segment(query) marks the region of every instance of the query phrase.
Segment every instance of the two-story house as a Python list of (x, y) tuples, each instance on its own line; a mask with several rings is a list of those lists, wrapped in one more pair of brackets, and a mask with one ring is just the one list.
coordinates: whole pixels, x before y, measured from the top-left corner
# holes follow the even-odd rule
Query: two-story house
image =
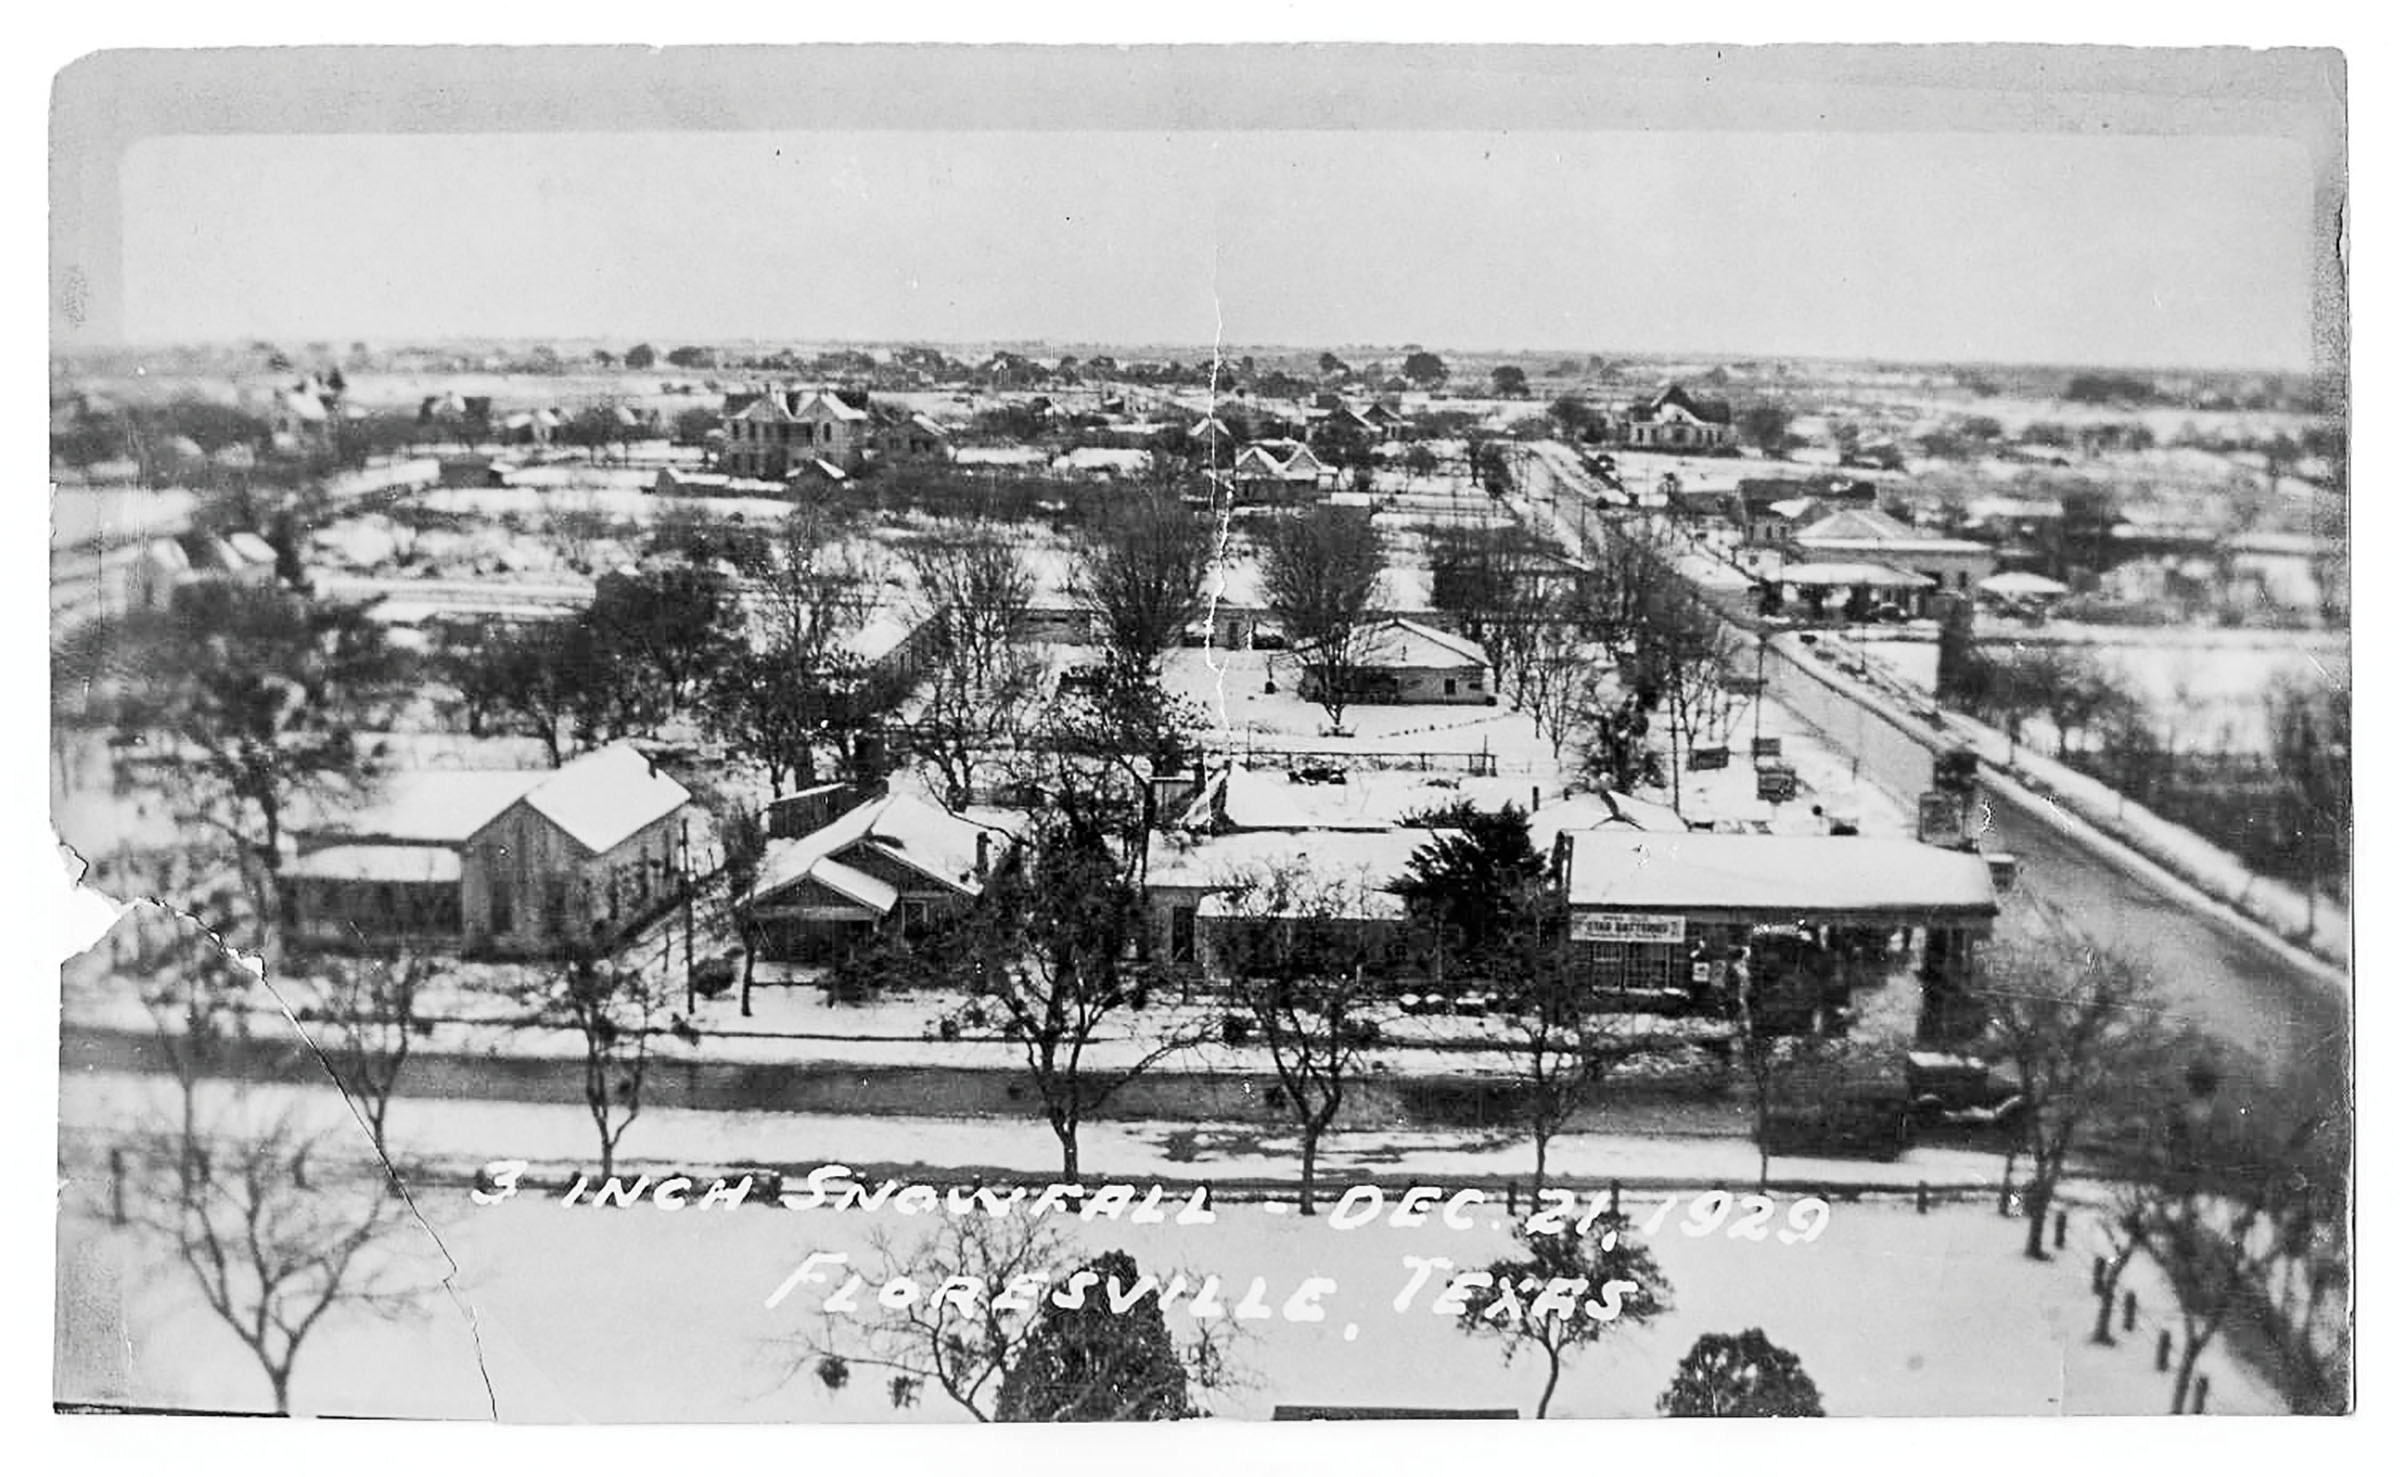
[(726, 443), (720, 457), (720, 467), (733, 476), (782, 480), (823, 468), (845, 474), (857, 468), (871, 442), (873, 419), (869, 411), (830, 390), (772, 389), (764, 392), (728, 396), (725, 418)]
[(1631, 449), (1675, 451), (1713, 451), (1731, 446), (1734, 437), (1731, 410), (1721, 402), (1701, 400), (1688, 394), (1680, 385), (1670, 384), (1649, 398), (1630, 406), (1614, 425), (1622, 445)]

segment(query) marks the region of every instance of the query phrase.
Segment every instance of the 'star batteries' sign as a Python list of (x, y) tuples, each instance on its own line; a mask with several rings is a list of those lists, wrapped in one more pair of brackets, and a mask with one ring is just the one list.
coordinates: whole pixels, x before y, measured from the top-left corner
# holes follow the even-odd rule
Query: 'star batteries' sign
[(1575, 941), (1642, 943), (1682, 943), (1686, 935), (1686, 919), (1680, 915), (1649, 915), (1610, 913), (1576, 914), (1571, 921), (1571, 936)]

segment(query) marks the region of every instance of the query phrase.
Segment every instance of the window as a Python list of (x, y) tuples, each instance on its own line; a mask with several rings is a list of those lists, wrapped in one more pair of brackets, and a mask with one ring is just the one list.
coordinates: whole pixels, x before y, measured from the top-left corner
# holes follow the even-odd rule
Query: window
[(1444, 696), (1457, 696), (1458, 684), (1455, 678), (1444, 679)]
[(920, 936), (928, 930), (932, 921), (932, 911), (929, 901), (918, 899), (904, 899), (901, 903), (901, 919), (903, 935), (914, 938)]
[(1196, 959), (1196, 908), (1189, 906), (1177, 906), (1170, 912), (1170, 937), (1169, 954), (1171, 963), (1190, 963)]
[(1657, 990), (1679, 988), (1689, 983), (1688, 952), (1678, 945), (1617, 942), (1586, 942), (1575, 945), (1590, 968), (1592, 985), (1603, 990)]

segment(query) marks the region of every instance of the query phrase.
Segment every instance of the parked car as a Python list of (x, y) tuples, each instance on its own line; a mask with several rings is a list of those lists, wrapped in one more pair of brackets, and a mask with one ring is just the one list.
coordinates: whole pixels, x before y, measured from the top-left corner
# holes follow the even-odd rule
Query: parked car
[(2024, 1110), (2024, 1099), (2014, 1074), (1975, 1057), (1957, 1054), (1919, 1051), (1910, 1053), (1906, 1060), (1906, 1078), (1911, 1114), (1921, 1123), (1958, 1127), (2009, 1126)]

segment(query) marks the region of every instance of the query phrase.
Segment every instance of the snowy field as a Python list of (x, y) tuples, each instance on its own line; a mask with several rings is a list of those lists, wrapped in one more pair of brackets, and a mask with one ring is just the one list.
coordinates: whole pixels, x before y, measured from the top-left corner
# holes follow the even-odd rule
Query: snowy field
[[(528, 1193), (488, 1209), (451, 1190), (417, 1197), (426, 1230), (394, 1242), (392, 1254), (421, 1292), (413, 1311), (389, 1320), (341, 1306), (322, 1323), (298, 1361), (292, 1401), (297, 1411), (530, 1421), (954, 1421), (966, 1418), (934, 1390), (906, 1411), (891, 1408), (879, 1372), (865, 1367), (837, 1394), (799, 1363), (792, 1339), (822, 1330), (824, 1287), (803, 1287), (773, 1310), (765, 1302), (811, 1252), (845, 1252), (872, 1270), (871, 1231), (910, 1245), (933, 1221), (884, 1211), (566, 1207)], [(1569, 1363), (1552, 1411), (1562, 1418), (1646, 1416), (1680, 1356), (1700, 1334), (1758, 1326), (1801, 1358), (1834, 1416), (2157, 1414), (2168, 1408), (2169, 1377), (2154, 1372), (2148, 1348), (2165, 1296), (2139, 1263), (2128, 1276), (2145, 1304), (2142, 1327), (2116, 1347), (2092, 1346), (2084, 1248), (2037, 1265), (2017, 1253), (2022, 1224), (1970, 1205), (1919, 1216), (1906, 1204), (1837, 1204), (1817, 1239), (1796, 1244), (1691, 1234), (1685, 1206), (1628, 1196), (1635, 1224), (1666, 1210), (1648, 1240), (1670, 1289), (1671, 1312), (1649, 1327), (1620, 1326)], [(1222, 1277), (1228, 1309), (1256, 1277), (1278, 1310), (1306, 1277), (1331, 1278), (1323, 1322), (1246, 1321), (1234, 1351), (1239, 1384), (1209, 1398), (1213, 1414), (1263, 1419), (1280, 1403), (1533, 1409), (1544, 1378), (1539, 1355), (1504, 1366), (1498, 1345), (1430, 1312), (1433, 1287), (1396, 1312), (1413, 1256), (1479, 1267), (1513, 1249), (1497, 1213), (1470, 1212), (1470, 1228), (1362, 1226), (1346, 1230), (1256, 1205), (1222, 1204), (1212, 1226), (1049, 1220), (1086, 1248), (1123, 1247), (1145, 1271)], [(170, 1249), (147, 1233), (107, 1225), (104, 1187), (80, 1180), (61, 1206), (59, 1397), (233, 1410), (262, 1408), (268, 1387), (242, 1345), (198, 1303)], [(2280, 1403), (2220, 1353), (2204, 1358), (2214, 1413), (2272, 1413)], [(1191, 1328), (1181, 1306), (1167, 1316), (1171, 1332)], [(881, 1317), (870, 1292), (853, 1318)]]
[[(2182, 747), (2214, 751), (2264, 753), (2271, 747), (2263, 698), (2282, 679), (2347, 688), (2351, 680), (2350, 653), (2319, 640), (2295, 640), (2289, 638), (2218, 644), (2119, 642), (2074, 645), (2066, 654), (2089, 656), (2147, 704)], [(1932, 642), (1854, 641), (1850, 644), (1913, 686), (1931, 691), (1938, 651)]]

